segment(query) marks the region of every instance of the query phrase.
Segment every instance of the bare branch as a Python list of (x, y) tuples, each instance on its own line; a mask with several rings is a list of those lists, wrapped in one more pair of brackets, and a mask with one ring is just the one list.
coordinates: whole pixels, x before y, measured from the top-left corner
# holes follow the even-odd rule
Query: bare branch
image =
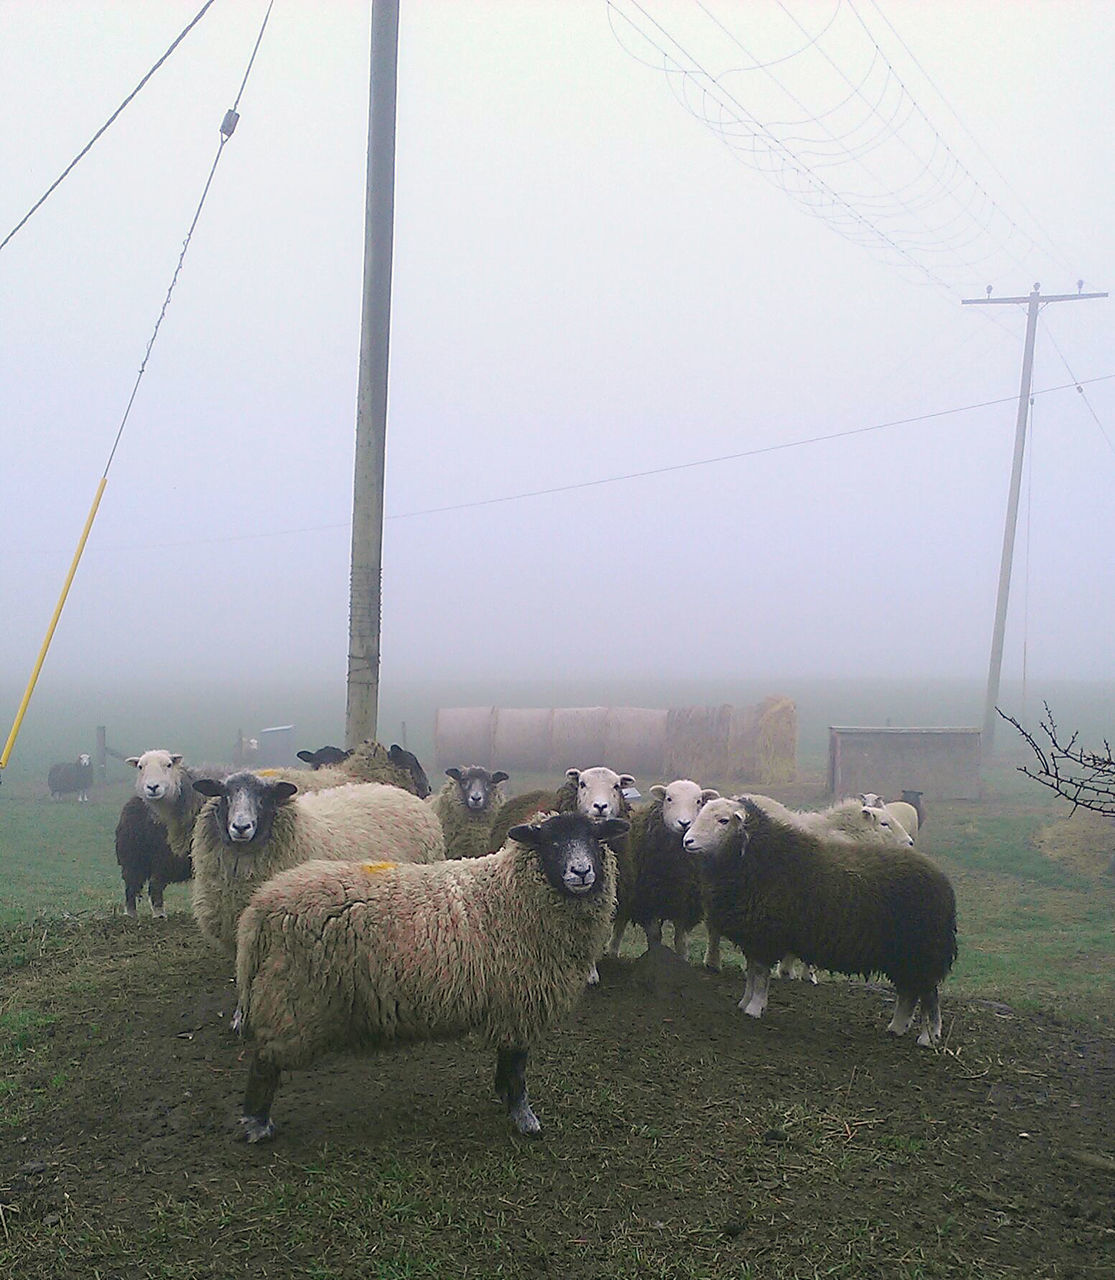
[(1037, 769), (1019, 765), (1020, 772), (1071, 802), (1074, 812), (1077, 807), (1115, 816), (1115, 765), (1108, 740), (1103, 741), (1103, 754), (1078, 745), (1079, 732), (1074, 731), (1067, 741), (1061, 741), (1056, 723), (1047, 703), (1045, 713), (1039, 727), (1050, 745), (1046, 748), (1014, 718), (996, 707), (998, 714), (1015, 728), (1034, 753), (1038, 764)]

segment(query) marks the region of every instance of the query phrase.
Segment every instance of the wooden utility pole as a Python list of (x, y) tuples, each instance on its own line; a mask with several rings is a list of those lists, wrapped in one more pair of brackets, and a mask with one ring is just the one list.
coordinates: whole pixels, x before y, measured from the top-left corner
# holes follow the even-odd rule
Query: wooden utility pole
[(989, 759), (993, 751), (1006, 620), (1029, 407), (1034, 349), (1038, 316), (1041, 306), (1048, 303), (1108, 297), (1107, 292), (1041, 296), (1039, 283), (1035, 283), (1029, 296), (996, 298), (990, 297), (990, 287), (986, 298), (962, 300), (962, 305), (1027, 305), (1027, 323), (1017, 415), (1014, 454), (1003, 540), (995, 617), (981, 740), (983, 758)]
[(371, 60), (362, 317), (360, 346), (351, 555), (350, 618), (345, 739), (349, 748), (375, 735), (379, 686), (383, 510), (393, 236), (397, 58), (399, 0), (373, 0), (371, 19)]

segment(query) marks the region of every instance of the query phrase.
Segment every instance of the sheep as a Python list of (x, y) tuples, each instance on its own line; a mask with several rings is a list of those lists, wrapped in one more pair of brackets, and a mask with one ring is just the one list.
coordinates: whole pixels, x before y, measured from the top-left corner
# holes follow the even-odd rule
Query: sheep
[(232, 954), (236, 948), (236, 924), (255, 887), (275, 873), (311, 859), (343, 860), (362, 857), (367, 846), (374, 844), (380, 856), (401, 862), (444, 861), (445, 847), (441, 824), (427, 805), (408, 792), (388, 784), (359, 783), (296, 796), (297, 785), (282, 779), (268, 779), (244, 770), (222, 780), (199, 778), (192, 783), (199, 796), (207, 799), (195, 824), (191, 849), (195, 875), (193, 895), (193, 912), (203, 935)]
[(327, 745), (313, 751), (307, 750), (299, 750), (296, 754), (297, 758), (309, 764), (312, 770), (320, 769), (323, 765), (340, 765), (352, 755), (352, 749), (345, 750), (335, 746)]
[(657, 785), (650, 787), (651, 802), (632, 811), (626, 856), (620, 860), (615, 923), (607, 953), (617, 957), (627, 922), (633, 922), (643, 927), (649, 945), (661, 944), (663, 920), (673, 922), (675, 953), (687, 958), (689, 930), (704, 918), (699, 871), (682, 847), (682, 839), (703, 804), (719, 797), (720, 793), (687, 779), (677, 779), (665, 786)]
[(48, 787), (51, 798), (60, 798), (66, 794), (76, 792), (78, 802), (89, 802), (88, 790), (92, 782), (93, 772), (90, 754), (80, 753), (76, 762), (55, 763), (51, 766), (48, 773)]
[(901, 801), (914, 807), (917, 817), (917, 828), (919, 832), (925, 825), (925, 812), (923, 802), (923, 794), (922, 790), (904, 789), (901, 795)]
[(415, 755), (396, 743), (387, 748), (372, 739), (366, 739), (352, 751), (347, 759), (336, 767), (347, 775), (347, 781), (376, 782), (389, 783), (411, 792), (424, 800), (431, 794), (431, 787), (425, 771)]
[(148, 884), (152, 917), (160, 919), (167, 918), (162, 894), (167, 884), (188, 881), (193, 874), (190, 859), (177, 857), (168, 844), (166, 828), (156, 819), (147, 805), (138, 795), (133, 795), (124, 803), (115, 831), (115, 850), (125, 887), (125, 908), (127, 915), (134, 918), (137, 914), (137, 899)]
[(465, 768), (451, 767), (445, 771), (449, 781), (428, 801), (441, 823), (444, 834), (447, 858), (477, 857), (493, 851), (490, 836), (493, 821), (505, 802), (502, 784), (510, 776), (502, 770), (492, 772), (480, 766), (473, 765)]
[(614, 818), (596, 822), (580, 814), (563, 814), (513, 828), (503, 849), (484, 857), (426, 865), (404, 865), (382, 860), (379, 844), (368, 845), (364, 862), (309, 862), (274, 877), (258, 890), (243, 913), (238, 931), (237, 982), (243, 1032), (253, 1043), (240, 1125), (248, 1143), (264, 1141), (275, 1133), (270, 1111), (282, 1071), (307, 1066), (329, 1050), (388, 1047), (412, 1041), (456, 1039), (472, 1032), (496, 1052), (495, 1089), (520, 1135), (537, 1135), (542, 1127), (528, 1099), (525, 1072), (529, 1052), (543, 1032), (573, 1005), (606, 942), (615, 903), (616, 858), (606, 842), (627, 832), (628, 822)]
[(137, 768), (135, 787), (137, 794), (148, 806), (152, 814), (166, 829), (168, 843), (175, 857), (184, 860), (190, 858), (190, 846), (194, 823), (205, 799), (193, 789), (193, 782), (198, 777), (222, 774), (228, 771), (220, 767), (189, 767), (184, 763), (182, 755), (162, 749), (150, 749), (139, 756), (128, 757), (125, 762)]
[(911, 845), (915, 842), (921, 822), (920, 802), (921, 792), (913, 791), (904, 791), (902, 801), (887, 802), (877, 793), (860, 793), (859, 798), (865, 808), (883, 810), (909, 834)]
[(766, 1008), (771, 967), (789, 952), (812, 964), (849, 975), (885, 974), (896, 987), (897, 1003), (887, 1031), (900, 1036), (909, 1029), (920, 1000), (922, 1025), (917, 1044), (927, 1046), (939, 1043), (941, 1027), (938, 988), (957, 956), (955, 895), (950, 881), (930, 859), (911, 849), (832, 839), (771, 816), (754, 802), (722, 799), (706, 803), (683, 840), (684, 848), (701, 858), (708, 916), (720, 932), (739, 945), (748, 957), (747, 982), (739, 1008), (759, 1019)]
[(564, 812), (579, 812), (596, 817), (630, 817), (631, 806), (624, 792), (635, 785), (635, 778), (629, 774), (618, 774), (606, 767), (598, 766), (584, 770), (571, 768), (566, 771), (566, 781), (555, 791), (535, 790), (513, 797), (506, 802), (492, 824), (491, 848), (499, 848), (505, 840), (510, 827), (543, 813)]

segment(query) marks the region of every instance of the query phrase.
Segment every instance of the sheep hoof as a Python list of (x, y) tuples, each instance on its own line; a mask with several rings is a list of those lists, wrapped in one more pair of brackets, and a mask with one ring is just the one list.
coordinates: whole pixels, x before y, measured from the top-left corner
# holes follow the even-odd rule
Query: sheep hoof
[(934, 1038), (929, 1030), (925, 1029), (919, 1035), (917, 1039), (918, 1046), (923, 1047), (934, 1047), (940, 1037)]
[(241, 1031), (243, 1023), (243, 1015), (241, 1007), (238, 1004), (235, 1009), (230, 1023), (231, 1029), (235, 1034)]
[(762, 1017), (765, 1010), (765, 1004), (753, 1000), (743, 1007), (744, 1012), (749, 1016), (757, 1019)]
[(167, 919), (167, 913), (164, 907), (152, 908), (152, 917), (156, 919)]
[(719, 962), (711, 962), (706, 959), (703, 963), (703, 967), (708, 971), (714, 973), (718, 973), (722, 970)]
[(587, 985), (592, 986), (598, 985), (600, 981), (600, 978), (597, 966), (594, 964), (587, 978)]
[(246, 1142), (253, 1144), (271, 1139), (275, 1131), (273, 1123), (268, 1119), (262, 1117), (249, 1115), (243, 1115), (238, 1119), (241, 1126), (241, 1135)]
[(511, 1112), (511, 1117), (519, 1133), (525, 1136), (538, 1136), (541, 1131), (541, 1124), (527, 1102), (525, 1100), (515, 1105)]

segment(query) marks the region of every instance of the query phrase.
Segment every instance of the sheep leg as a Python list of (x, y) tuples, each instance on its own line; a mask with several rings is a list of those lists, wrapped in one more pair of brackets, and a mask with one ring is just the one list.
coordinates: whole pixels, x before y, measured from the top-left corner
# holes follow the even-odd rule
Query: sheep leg
[(923, 992), (921, 997), (922, 1028), (917, 1041), (918, 1045), (924, 1047), (930, 1047), (939, 1043), (941, 1035), (941, 1020), (938, 989), (934, 988), (927, 992)]
[(525, 1069), (529, 1051), (524, 1049), (501, 1049), (497, 1050), (497, 1065), (495, 1079), (496, 1092), (505, 1103), (509, 1114), (520, 1134), (535, 1135), (541, 1131), (541, 1125), (529, 1105), (525, 1076)]
[(264, 1062), (257, 1050), (251, 1061), (240, 1123), (245, 1140), (251, 1144), (269, 1139), (273, 1136), (274, 1126), (270, 1118), (270, 1110), (280, 1079), (280, 1070), (269, 1062)]
[(719, 972), (721, 968), (721, 957), (720, 953), (721, 935), (711, 924), (706, 924), (707, 938), (706, 949), (703, 963), (706, 968), (715, 972)]
[(152, 878), (149, 883), (149, 892), (151, 909), (153, 918), (166, 919), (166, 913), (163, 898), (164, 883), (160, 880)]
[(643, 927), (647, 938), (648, 948), (662, 944), (662, 920), (655, 918), (645, 923)]
[(899, 991), (897, 997), (895, 1010), (887, 1029), (892, 1035), (901, 1036), (908, 1030), (913, 1020), (914, 1011), (917, 1000), (916, 994)]
[(142, 894), (142, 882), (138, 883), (125, 880), (125, 904), (126, 914), (132, 918), (136, 918), (137, 914), (137, 898)]
[(748, 959), (748, 981), (744, 998), (739, 1004), (747, 1015), (757, 1018), (761, 1017), (767, 1005), (770, 976), (770, 966)]
[(619, 910), (616, 916), (610, 940), (607, 947), (607, 955), (614, 957), (618, 956), (623, 935), (628, 923), (628, 917)]
[(689, 933), (687, 929), (674, 922), (674, 948), (675, 954), (684, 959), (688, 959), (688, 953)]
[(592, 986), (600, 985), (599, 984), (600, 979), (597, 965), (594, 963), (591, 968), (586, 981), (587, 985)]

